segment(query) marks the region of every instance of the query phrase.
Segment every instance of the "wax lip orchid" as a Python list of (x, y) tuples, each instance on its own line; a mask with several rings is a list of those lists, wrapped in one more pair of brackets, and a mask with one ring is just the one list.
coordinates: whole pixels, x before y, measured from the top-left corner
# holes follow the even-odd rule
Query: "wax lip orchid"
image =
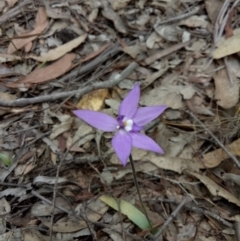
[(158, 144), (146, 135), (140, 133), (146, 124), (150, 122), (159, 116), (167, 107), (165, 105), (142, 107), (138, 108), (138, 104), (140, 97), (140, 85), (136, 84), (132, 90), (128, 94), (121, 103), (118, 111), (118, 115), (117, 119), (114, 118), (106, 114), (95, 111), (89, 110), (77, 110), (73, 111), (75, 115), (90, 125), (100, 130), (107, 132), (116, 132), (116, 133), (112, 140), (112, 145), (119, 159), (124, 166), (126, 165), (131, 152), (132, 147), (134, 147), (162, 154), (164, 153)]

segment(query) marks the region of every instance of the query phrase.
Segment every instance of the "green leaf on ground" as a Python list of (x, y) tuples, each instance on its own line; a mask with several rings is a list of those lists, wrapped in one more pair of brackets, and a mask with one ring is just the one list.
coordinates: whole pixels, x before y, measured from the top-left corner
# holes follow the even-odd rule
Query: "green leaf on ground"
[[(103, 195), (103, 196), (100, 197), (101, 202), (102, 201), (117, 211), (119, 211), (121, 210), (121, 213), (125, 215), (135, 224), (140, 228), (143, 230), (145, 230), (151, 228), (151, 227), (146, 216), (139, 210), (133, 205), (130, 203), (121, 199), (116, 199), (112, 197)], [(120, 206), (120, 210), (119, 209)]]
[(6, 167), (7, 166), (11, 165), (12, 161), (6, 154), (0, 153), (0, 159), (3, 163)]

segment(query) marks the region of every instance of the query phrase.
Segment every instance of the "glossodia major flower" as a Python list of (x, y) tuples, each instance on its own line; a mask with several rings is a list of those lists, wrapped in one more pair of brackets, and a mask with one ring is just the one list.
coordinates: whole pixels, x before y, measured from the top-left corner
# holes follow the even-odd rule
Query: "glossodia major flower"
[(90, 110), (77, 110), (73, 111), (75, 115), (90, 125), (102, 131), (109, 132), (116, 132), (116, 133), (112, 140), (112, 145), (119, 159), (124, 166), (126, 165), (131, 152), (132, 147), (134, 147), (162, 154), (164, 153), (158, 144), (146, 135), (140, 133), (146, 124), (150, 122), (159, 116), (168, 106), (162, 105), (156, 106), (142, 107), (138, 108), (138, 104), (140, 97), (140, 87), (137, 83), (132, 90), (128, 94), (121, 103), (118, 111), (118, 115), (117, 119), (114, 118), (104, 113), (99, 112)]

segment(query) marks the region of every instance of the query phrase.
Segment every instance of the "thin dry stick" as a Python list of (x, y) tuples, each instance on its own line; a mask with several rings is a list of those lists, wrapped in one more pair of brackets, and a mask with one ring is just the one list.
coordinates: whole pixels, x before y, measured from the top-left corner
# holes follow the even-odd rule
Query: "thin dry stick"
[[(203, 214), (207, 216), (209, 216), (218, 221), (226, 226), (230, 228), (233, 228), (233, 225), (229, 222), (224, 219), (218, 215), (205, 209), (196, 207), (195, 206), (191, 206), (185, 205), (185, 207), (184, 208), (195, 212)], [(156, 202), (157, 201), (171, 203), (178, 204), (180, 203), (175, 200), (169, 199), (157, 198), (156, 200), (148, 199), (144, 199), (144, 201), (152, 202), (152, 201)]]
[(189, 17), (194, 15), (198, 13), (200, 9), (201, 8), (197, 7), (195, 8), (189, 12), (188, 12), (184, 14), (182, 14), (173, 18), (168, 19), (164, 20), (157, 24), (157, 26), (165, 24), (167, 24), (180, 21), (184, 19), (189, 18)]
[(239, 169), (240, 169), (240, 164), (236, 157), (227, 149), (213, 133), (201, 122), (195, 114), (189, 111), (186, 111), (186, 113), (187, 113), (196, 121), (200, 124), (209, 135), (213, 138), (217, 145), (221, 147), (227, 154), (232, 160)]
[(70, 91), (64, 92), (48, 95), (31, 98), (22, 98), (12, 101), (8, 101), (0, 100), (0, 106), (9, 107), (19, 107), (34, 104), (46, 102), (50, 102), (55, 101), (61, 99), (68, 98), (68, 96), (74, 95), (78, 94), (79, 97), (81, 97), (85, 94), (97, 89), (111, 88), (118, 84), (128, 76), (137, 68), (138, 64), (134, 62), (132, 62), (126, 69), (125, 68), (121, 74), (122, 75), (115, 76), (114, 79), (111, 79), (107, 81), (90, 84), (90, 85), (83, 88), (80, 88), (77, 90)]
[(164, 224), (161, 227), (155, 235), (154, 234), (153, 241), (157, 241), (164, 230), (173, 220), (179, 212), (189, 199), (189, 197), (185, 197), (182, 201), (177, 207), (171, 214)]
[(11, 9), (6, 13), (1, 16), (0, 19), (0, 24), (2, 24), (17, 16), (20, 12), (21, 13), (23, 7), (24, 7), (28, 4), (32, 3), (32, 0), (25, 0), (15, 7)]

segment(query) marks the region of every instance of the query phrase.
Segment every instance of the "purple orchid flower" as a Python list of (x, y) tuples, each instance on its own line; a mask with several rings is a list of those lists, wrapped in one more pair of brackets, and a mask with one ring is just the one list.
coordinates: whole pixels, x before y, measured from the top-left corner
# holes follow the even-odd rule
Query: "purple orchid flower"
[(124, 166), (126, 165), (131, 152), (132, 147), (134, 147), (162, 154), (164, 153), (158, 144), (146, 135), (140, 133), (146, 124), (150, 122), (159, 116), (168, 106), (163, 105), (157, 106), (142, 107), (138, 108), (138, 104), (140, 97), (140, 85), (136, 84), (132, 90), (128, 94), (121, 103), (118, 111), (118, 115), (117, 119), (114, 118), (106, 114), (95, 111), (87, 110), (78, 110), (72, 111), (76, 116), (83, 120), (90, 125), (100, 130), (108, 132), (112, 132), (117, 131), (115, 135), (112, 140), (112, 145), (119, 159)]

